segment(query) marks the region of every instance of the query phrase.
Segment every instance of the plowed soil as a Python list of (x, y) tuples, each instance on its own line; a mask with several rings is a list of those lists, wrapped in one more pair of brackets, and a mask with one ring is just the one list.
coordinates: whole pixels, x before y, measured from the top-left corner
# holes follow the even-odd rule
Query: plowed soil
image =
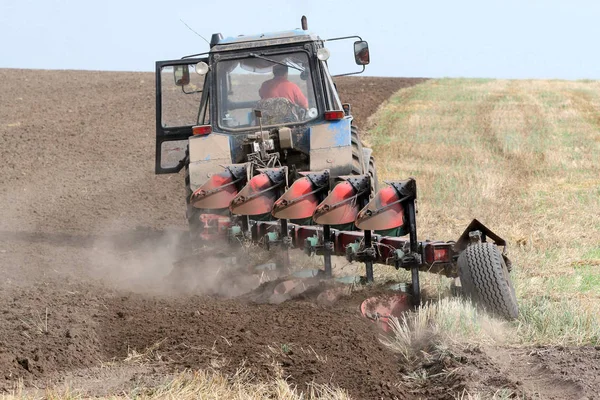
[[(233, 288), (221, 280), (223, 259), (207, 259), (199, 264), (200, 277), (196, 293), (181, 294), (164, 281), (184, 244), (185, 230), (182, 175), (154, 176), (154, 83), (152, 74), (66, 71), (0, 70), (0, 348), (0, 391), (9, 390), (19, 378), (29, 387), (42, 387), (71, 382), (72, 387), (90, 395), (112, 394), (147, 382), (157, 382), (167, 374), (184, 369), (213, 368), (229, 374), (243, 363), (260, 379), (272, 376), (277, 362), (283, 375), (302, 389), (309, 382), (331, 383), (347, 389), (353, 398), (451, 398), (465, 388), (508, 388), (528, 396), (541, 392), (544, 398), (593, 398), (599, 385), (600, 350), (592, 348), (477, 349), (434, 363), (431, 368), (459, 369), (449, 380), (430, 379), (425, 386), (410, 385), (400, 376), (409, 368), (379, 342), (381, 332), (359, 315), (358, 306), (369, 292), (358, 292), (328, 306), (304, 297), (278, 304), (259, 304), (246, 298), (231, 298)], [(351, 102), (359, 125), (365, 125), (367, 117), (396, 90), (422, 82), (418, 79), (386, 78), (345, 78), (337, 81), (343, 102)]]

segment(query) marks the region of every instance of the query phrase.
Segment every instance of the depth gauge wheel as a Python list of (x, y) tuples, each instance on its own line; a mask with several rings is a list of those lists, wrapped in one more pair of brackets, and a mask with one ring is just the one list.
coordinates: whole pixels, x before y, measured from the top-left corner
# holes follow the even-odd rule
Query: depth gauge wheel
[(491, 243), (477, 243), (469, 246), (463, 251), (458, 260), (459, 272), (463, 294), (471, 298), (474, 303), (482, 306), (497, 315), (507, 319), (516, 319), (518, 315), (518, 306), (514, 287), (506, 264), (497, 246)]

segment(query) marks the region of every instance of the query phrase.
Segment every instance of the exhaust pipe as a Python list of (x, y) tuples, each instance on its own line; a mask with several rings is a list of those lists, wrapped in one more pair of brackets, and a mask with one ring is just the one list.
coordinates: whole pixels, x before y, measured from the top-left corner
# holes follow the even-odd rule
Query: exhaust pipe
[(308, 30), (307, 17), (303, 15), (301, 18), (301, 24), (302, 30), (306, 31)]

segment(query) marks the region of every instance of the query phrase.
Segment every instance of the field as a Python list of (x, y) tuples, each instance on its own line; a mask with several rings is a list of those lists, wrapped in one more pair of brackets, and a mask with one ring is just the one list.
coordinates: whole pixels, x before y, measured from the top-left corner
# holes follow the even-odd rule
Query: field
[[(475, 398), (594, 398), (600, 383), (600, 137), (600, 83), (594, 82), (348, 78), (337, 81), (343, 102), (351, 102), (359, 126), (369, 128), (364, 140), (374, 147), (382, 180), (414, 176), (419, 186), (419, 238), (456, 239), (472, 217), (479, 218), (509, 242), (521, 312), (518, 322), (498, 321), (448, 295), (448, 282), (433, 275), (423, 280), (430, 302), (423, 310), (395, 323), (395, 335), (386, 338), (356, 312), (361, 300), (378, 287), (356, 291), (332, 305), (322, 306), (306, 297), (277, 305), (257, 304), (247, 297), (229, 299), (230, 287), (220, 274), (222, 259), (206, 260), (199, 268), (204, 289), (190, 295), (175, 292), (163, 282), (180, 251), (185, 230), (182, 175), (154, 176), (154, 80), (149, 73), (0, 70), (0, 205), (0, 394), (0, 398), (76, 398), (89, 396), (119, 398), (415, 398), (466, 399)], [(380, 265), (375, 278), (406, 280), (408, 275)], [(336, 268), (354, 268), (338, 261)], [(312, 262), (298, 256), (296, 262)]]

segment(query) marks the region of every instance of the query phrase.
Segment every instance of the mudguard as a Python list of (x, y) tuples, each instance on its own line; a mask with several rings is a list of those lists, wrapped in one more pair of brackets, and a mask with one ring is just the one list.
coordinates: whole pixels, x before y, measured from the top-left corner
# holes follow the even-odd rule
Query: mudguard
[(497, 246), (506, 246), (506, 241), (493, 232), (482, 223), (476, 219), (473, 219), (471, 223), (470, 223), (454, 245), (454, 248), (457, 253), (462, 252), (468, 246), (469, 242), (469, 233), (475, 231), (479, 231), (485, 236), (481, 239), (485, 242), (485, 237), (492, 239)]
[(310, 171), (330, 170), (331, 176), (338, 176), (347, 175), (352, 173), (352, 155), (351, 132), (351, 119), (345, 118), (338, 121), (332, 121), (314, 125), (309, 128), (310, 143)]
[(204, 136), (193, 136), (189, 138), (189, 167), (190, 189), (194, 192), (208, 180), (213, 175), (223, 171), (223, 165), (231, 164), (232, 160), (230, 146), (230, 136), (215, 133)]

